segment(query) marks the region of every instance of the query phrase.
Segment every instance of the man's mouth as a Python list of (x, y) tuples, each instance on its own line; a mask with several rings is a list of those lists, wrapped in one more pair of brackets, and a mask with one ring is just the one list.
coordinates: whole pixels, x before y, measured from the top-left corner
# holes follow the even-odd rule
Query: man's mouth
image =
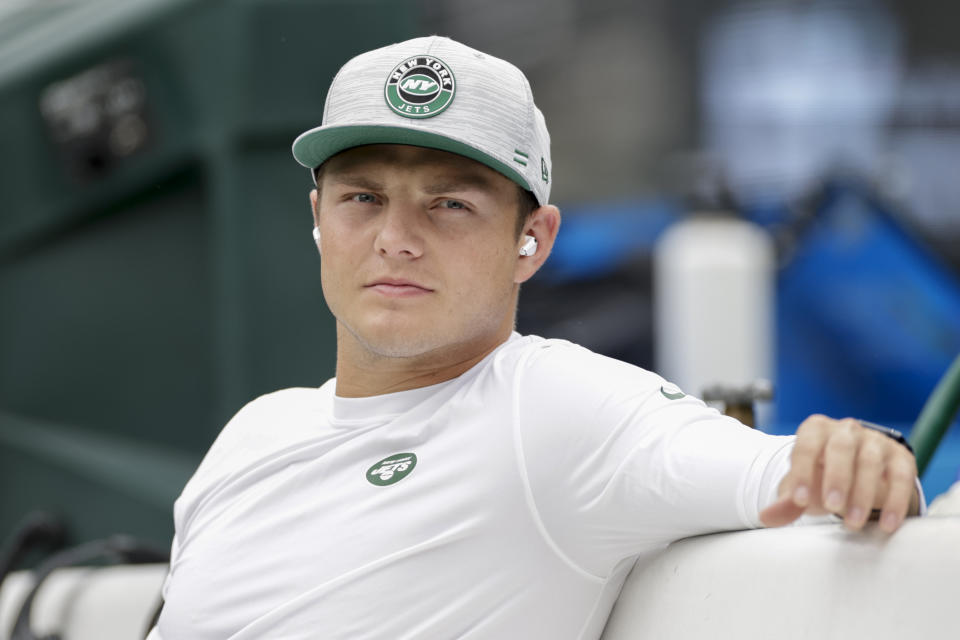
[(405, 297), (421, 295), (432, 292), (430, 288), (411, 280), (394, 278), (379, 278), (364, 286), (366, 288), (371, 289), (383, 295), (390, 297)]

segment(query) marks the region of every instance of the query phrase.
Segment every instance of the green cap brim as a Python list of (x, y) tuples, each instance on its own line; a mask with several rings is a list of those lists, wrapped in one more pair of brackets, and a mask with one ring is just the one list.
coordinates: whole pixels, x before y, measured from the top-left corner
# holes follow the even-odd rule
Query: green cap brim
[(378, 125), (351, 125), (322, 127), (308, 131), (297, 138), (293, 145), (293, 155), (300, 164), (311, 169), (315, 169), (332, 156), (349, 148), (373, 144), (400, 144), (430, 148), (454, 153), (474, 160), (502, 174), (528, 191), (532, 190), (524, 177), (517, 171), (508, 165), (462, 142), (434, 133), (416, 129)]

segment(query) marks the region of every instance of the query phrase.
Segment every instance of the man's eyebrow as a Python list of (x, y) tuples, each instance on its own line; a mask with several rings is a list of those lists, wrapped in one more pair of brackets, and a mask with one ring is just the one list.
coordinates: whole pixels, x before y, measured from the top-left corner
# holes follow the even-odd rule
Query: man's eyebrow
[[(494, 183), (487, 177), (479, 173), (465, 172), (452, 175), (439, 177), (436, 181), (428, 184), (423, 187), (424, 192), (430, 195), (441, 195), (445, 193), (460, 192), (472, 189), (491, 189)], [(365, 175), (348, 171), (325, 172), (325, 176), (332, 184), (372, 191), (379, 191), (384, 188), (383, 184)]]
[(492, 187), (492, 182), (483, 175), (470, 173), (464, 173), (425, 186), (424, 191), (431, 195), (439, 195), (445, 193), (462, 191), (470, 189), (488, 189)]
[(339, 185), (373, 191), (377, 191), (382, 190), (383, 186), (379, 183), (364, 176), (355, 174), (334, 172), (326, 174), (331, 182)]

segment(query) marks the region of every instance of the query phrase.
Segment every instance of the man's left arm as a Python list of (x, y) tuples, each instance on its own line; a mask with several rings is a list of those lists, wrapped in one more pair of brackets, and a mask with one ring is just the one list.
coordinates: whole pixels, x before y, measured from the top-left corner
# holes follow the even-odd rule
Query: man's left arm
[(907, 447), (882, 433), (865, 427), (855, 419), (836, 420), (820, 415), (813, 415), (800, 425), (791, 456), (790, 469), (778, 486), (778, 499), (759, 514), (765, 526), (779, 526), (788, 524), (804, 514), (817, 515), (832, 513), (842, 517), (846, 526), (854, 531), (862, 528), (875, 509), (879, 511), (879, 525), (882, 530), (892, 533), (900, 526), (907, 515), (919, 515), (921, 499), (917, 486), (917, 470), (914, 456)]

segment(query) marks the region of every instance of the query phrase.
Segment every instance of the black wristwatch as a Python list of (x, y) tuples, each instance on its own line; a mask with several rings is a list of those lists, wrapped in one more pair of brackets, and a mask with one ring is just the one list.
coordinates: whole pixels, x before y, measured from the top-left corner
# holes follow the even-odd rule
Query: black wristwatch
[(879, 432), (896, 441), (905, 447), (911, 454), (915, 454), (909, 443), (902, 433), (894, 429), (863, 420), (858, 420), (859, 423), (865, 428)]

